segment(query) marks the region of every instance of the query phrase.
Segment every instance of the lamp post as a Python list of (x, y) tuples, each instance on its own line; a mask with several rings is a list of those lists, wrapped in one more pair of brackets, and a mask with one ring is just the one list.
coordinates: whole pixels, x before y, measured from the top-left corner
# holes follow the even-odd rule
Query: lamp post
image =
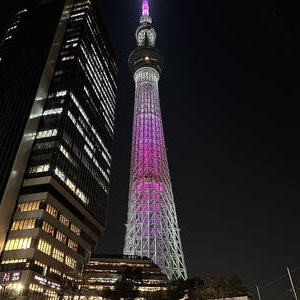
[(5, 299), (5, 294), (7, 285), (6, 281), (3, 281), (2, 283), (1, 298), (1, 299)]
[(289, 268), (287, 266), (287, 269), (286, 267), (287, 271), (289, 278), (292, 289), (294, 296), (295, 300), (298, 300), (298, 296), (297, 296), (296, 292), (292, 278)]
[(85, 282), (85, 277), (84, 279), (85, 273), (84, 275), (85, 268), (90, 259), (91, 253), (90, 251), (86, 251), (83, 264), (82, 263), (81, 274), (80, 272), (81, 276), (81, 283), (78, 293), (79, 298), (78, 299), (80, 300), (81, 296), (82, 288), (84, 288)]

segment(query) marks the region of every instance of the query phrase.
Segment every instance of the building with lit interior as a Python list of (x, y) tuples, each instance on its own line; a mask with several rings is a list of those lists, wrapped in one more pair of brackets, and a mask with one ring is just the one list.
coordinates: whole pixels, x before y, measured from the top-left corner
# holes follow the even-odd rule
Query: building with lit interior
[(156, 33), (152, 25), (152, 20), (149, 14), (148, 0), (143, 0), (141, 21), (135, 33), (136, 47), (130, 55), (129, 60), (129, 65), (135, 81), (135, 96), (133, 128), (129, 197), (124, 251), (124, 255), (134, 255), (144, 257), (148, 257), (153, 260), (170, 279), (186, 279), (187, 275), (176, 212), (166, 152), (160, 106), (158, 82), (162, 71), (163, 61), (162, 55), (156, 47)]
[(1, 124), (0, 159), (0, 242), (1, 264), (0, 281), (1, 295), (11, 292), (18, 294), (18, 299), (59, 299), (63, 292), (63, 286), (73, 282), (78, 277), (105, 228), (111, 164), (111, 156), (114, 126), (116, 83), (116, 66), (106, 39), (106, 35), (90, 0), (35, 0), (25, 9), (16, 14), (0, 46), (0, 91), (1, 95), (0, 120)]
[(159, 291), (166, 291), (168, 284), (167, 276), (161, 272), (160, 268), (149, 259), (147, 258), (117, 255), (113, 256), (93, 255), (87, 265), (83, 274), (83, 278), (84, 282), (81, 294), (83, 296), (89, 297), (93, 299), (106, 299), (110, 292), (115, 291), (119, 283), (122, 278), (129, 279), (133, 284), (132, 288), (139, 292), (139, 298), (147, 299), (147, 294)]

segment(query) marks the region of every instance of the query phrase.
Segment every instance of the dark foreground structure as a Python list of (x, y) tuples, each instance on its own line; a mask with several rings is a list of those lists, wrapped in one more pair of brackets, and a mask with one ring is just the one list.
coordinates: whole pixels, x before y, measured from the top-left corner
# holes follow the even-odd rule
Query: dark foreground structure
[(60, 299), (64, 286), (76, 282), (105, 228), (111, 164), (111, 156), (114, 126), (116, 81), (116, 66), (105, 38), (105, 34), (90, 0), (31, 1), (30, 6), (16, 14), (0, 46), (0, 95), (1, 99), (0, 116), (1, 137), (0, 143), (0, 214), (1, 292), (4, 296), (9, 293), (18, 295), (18, 299)]

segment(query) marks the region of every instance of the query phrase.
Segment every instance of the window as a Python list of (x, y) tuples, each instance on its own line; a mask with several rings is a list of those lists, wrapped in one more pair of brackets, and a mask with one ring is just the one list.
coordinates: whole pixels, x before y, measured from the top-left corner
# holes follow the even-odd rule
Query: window
[(3, 264), (10, 264), (25, 263), (26, 261), (26, 259), (11, 259), (7, 260), (4, 260), (0, 263)]
[(57, 231), (56, 235), (56, 239), (63, 243), (64, 244), (66, 244), (66, 236), (62, 233), (59, 231)]
[[(78, 190), (80, 189), (75, 187), (77, 186), (63, 173), (60, 169), (56, 167), (54, 171), (57, 176), (74, 192), (75, 192), (78, 197), (86, 204), (90, 201), (89, 200), (82, 191)], [(84, 163), (83, 159), (82, 162)]]
[(27, 202), (19, 203), (18, 205), (18, 209), (22, 212), (37, 210), (39, 209), (39, 207), (40, 201), (30, 201), (32, 202)]
[(55, 231), (54, 227), (47, 222), (45, 221), (43, 221), (42, 230), (43, 230), (48, 233), (52, 235), (53, 237), (54, 235), (54, 229)]
[(69, 178), (67, 178), (65, 183), (66, 183), (67, 186), (74, 192), (75, 192), (76, 186)]
[(69, 239), (68, 242), (68, 247), (77, 252), (78, 248), (78, 244), (73, 241), (74, 240)]
[(61, 114), (63, 110), (63, 108), (55, 108), (53, 109), (49, 109), (44, 111), (43, 113), (44, 117), (46, 115)]
[(67, 91), (65, 90), (61, 91), (56, 92), (56, 97), (65, 96), (67, 93)]
[(74, 165), (76, 165), (75, 161), (74, 160), (67, 150), (61, 145), (60, 146), (60, 150), (67, 159)]
[(40, 239), (38, 245), (37, 249), (45, 253), (46, 254), (50, 255), (51, 254), (51, 250), (52, 246), (50, 245), (51, 244), (42, 239)]
[(46, 130), (38, 132), (36, 136), (36, 139), (47, 138), (47, 137), (56, 136), (58, 131), (56, 130), (58, 129), (49, 129), (51, 130)]
[(48, 149), (53, 148), (55, 144), (55, 141), (50, 141), (52, 142), (45, 142), (37, 143), (35, 144), (33, 149), (35, 150)]
[(49, 273), (54, 273), (60, 275), (61, 275), (61, 272), (60, 271), (56, 269), (51, 267), (49, 271), (51, 272)]
[(42, 268), (42, 272), (45, 277), (46, 275), (47, 269), (47, 265), (46, 265), (41, 262), (37, 260), (36, 261), (35, 259), (34, 264)]
[(55, 218), (57, 218), (58, 212), (51, 204), (47, 203), (46, 210), (47, 212)]
[(30, 229), (35, 227), (35, 219), (25, 219), (23, 220), (17, 220), (13, 222), (11, 229), (12, 231), (17, 230)]
[(70, 267), (74, 269), (76, 268), (77, 264), (76, 260), (67, 255), (66, 254), (65, 260), (65, 264)]
[(64, 253), (56, 248), (53, 248), (53, 250), (52, 257), (57, 260), (61, 262), (65, 261), (64, 260)]
[(68, 227), (70, 222), (65, 216), (61, 214), (59, 217), (59, 221), (67, 227)]
[(74, 59), (76, 57), (73, 55), (71, 56), (66, 56), (61, 58), (61, 61), (65, 61)]
[(45, 172), (49, 171), (50, 165), (48, 164), (43, 164), (45, 165), (40, 165), (32, 167), (29, 168), (28, 173), (31, 174)]
[(71, 223), (70, 228), (70, 230), (74, 232), (75, 234), (79, 236), (80, 234), (80, 230), (81, 232), (80, 228), (78, 228), (75, 224)]
[(21, 238), (19, 239), (14, 239), (8, 240), (5, 246), (5, 250), (7, 251), (9, 250), (26, 249), (30, 248), (31, 240), (31, 238)]

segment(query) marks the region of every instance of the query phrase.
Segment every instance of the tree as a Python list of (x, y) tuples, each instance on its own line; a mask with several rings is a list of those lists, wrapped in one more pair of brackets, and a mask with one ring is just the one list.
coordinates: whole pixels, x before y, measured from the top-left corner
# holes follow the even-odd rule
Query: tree
[(170, 282), (169, 286), (166, 293), (167, 297), (167, 299), (178, 300), (184, 297), (184, 296), (188, 289), (187, 281), (186, 281), (182, 279), (177, 279), (179, 280), (174, 280)]
[(228, 286), (229, 292), (231, 296), (241, 296), (247, 294), (246, 288), (245, 287), (242, 282), (242, 281), (239, 276), (235, 273), (230, 277), (230, 278), (228, 282)]
[(213, 299), (217, 297), (218, 295), (218, 284), (216, 279), (213, 275), (209, 275), (204, 281), (204, 284), (202, 290), (200, 294), (201, 295), (201, 299)]

